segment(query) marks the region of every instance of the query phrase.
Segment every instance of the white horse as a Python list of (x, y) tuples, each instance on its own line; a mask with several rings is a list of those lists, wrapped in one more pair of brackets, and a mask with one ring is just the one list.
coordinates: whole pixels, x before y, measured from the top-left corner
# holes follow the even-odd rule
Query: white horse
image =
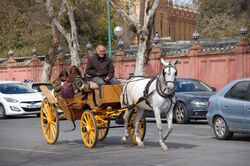
[[(133, 77), (127, 81), (123, 88), (122, 94), (120, 99), (122, 107), (127, 107), (132, 105), (142, 97), (143, 97), (143, 100), (135, 105), (132, 109), (126, 111), (124, 115), (125, 134), (122, 136), (121, 141), (122, 143), (126, 143), (128, 138), (128, 118), (133, 109), (137, 110), (136, 120), (134, 125), (136, 141), (139, 147), (144, 147), (143, 143), (140, 139), (138, 135), (138, 125), (141, 118), (144, 110), (153, 110), (156, 119), (159, 136), (159, 144), (163, 150), (167, 150), (168, 148), (164, 142), (172, 130), (173, 109), (176, 103), (175, 94), (175, 81), (177, 73), (176, 65), (178, 61), (173, 62), (169, 61), (165, 61), (161, 58), (161, 62), (164, 67), (159, 75), (151, 79), (144, 77)], [(163, 111), (167, 114), (166, 119), (167, 117), (167, 124), (168, 128), (164, 133), (160, 115)]]

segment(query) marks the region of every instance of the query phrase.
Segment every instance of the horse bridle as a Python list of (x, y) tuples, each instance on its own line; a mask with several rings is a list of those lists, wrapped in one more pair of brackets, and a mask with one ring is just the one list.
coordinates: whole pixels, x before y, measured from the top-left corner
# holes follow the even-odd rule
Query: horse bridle
[[(170, 93), (167, 93), (163, 92), (167, 89), (165, 88), (163, 89), (160, 83), (160, 75), (158, 75), (156, 82), (156, 90), (159, 95), (164, 98), (171, 98), (175, 95), (175, 91), (173, 91), (173, 92), (169, 94)], [(169, 68), (168, 75), (172, 74), (171, 73), (171, 70), (169, 69), (174, 68), (176, 72), (175, 75), (177, 75), (177, 70), (175, 66), (170, 63), (171, 64), (169, 64), (162, 69), (162, 72), (163, 78), (165, 78), (166, 72), (165, 74), (165, 69), (168, 68)], [(167, 85), (169, 83), (173, 83), (175, 86), (175, 82), (176, 78), (174, 81), (167, 81), (165, 79), (162, 80), (165, 85)]]

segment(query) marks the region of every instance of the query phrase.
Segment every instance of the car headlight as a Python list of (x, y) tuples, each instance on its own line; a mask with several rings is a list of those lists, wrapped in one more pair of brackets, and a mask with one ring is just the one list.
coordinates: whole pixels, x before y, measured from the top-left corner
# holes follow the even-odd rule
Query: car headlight
[(7, 97), (2, 97), (8, 102), (15, 103), (19, 102), (19, 101), (13, 98)]
[(208, 106), (208, 101), (199, 100), (195, 99), (196, 100), (192, 100), (191, 103), (193, 105), (202, 107), (200, 106)]

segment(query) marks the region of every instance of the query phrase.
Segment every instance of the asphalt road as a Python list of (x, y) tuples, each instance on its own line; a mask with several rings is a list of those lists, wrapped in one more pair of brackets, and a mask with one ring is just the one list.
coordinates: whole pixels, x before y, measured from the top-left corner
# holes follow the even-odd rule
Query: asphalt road
[[(213, 132), (206, 122), (183, 125), (174, 124), (174, 129), (166, 142), (169, 148), (168, 151), (162, 151), (158, 143), (158, 136), (155, 122), (147, 122), (147, 130), (144, 142), (146, 148), (139, 148), (130, 144), (122, 145), (120, 142), (120, 137), (123, 132), (122, 128), (111, 129), (106, 139), (102, 142), (98, 142), (94, 149), (89, 149), (85, 147), (81, 139), (80, 133), (78, 129), (72, 132), (63, 132), (73, 127), (70, 121), (60, 121), (60, 132), (58, 140), (55, 145), (48, 145), (45, 140), (41, 131), (39, 118), (32, 117), (22, 117), (0, 120), (0, 165), (3, 166), (58, 166), (77, 166), (81, 165), (86, 166), (98, 165), (107, 166), (117, 166), (134, 165), (138, 166), (142, 165), (155, 166), (178, 166), (182, 165), (187, 166), (250, 166), (250, 135), (244, 135), (238, 134), (230, 141), (219, 141), (215, 139)], [(76, 124), (79, 125), (79, 120)]]

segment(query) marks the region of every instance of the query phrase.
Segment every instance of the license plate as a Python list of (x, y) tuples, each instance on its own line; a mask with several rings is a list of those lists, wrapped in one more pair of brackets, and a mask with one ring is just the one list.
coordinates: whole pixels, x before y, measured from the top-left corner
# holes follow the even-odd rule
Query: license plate
[(32, 105), (27, 105), (27, 108), (39, 108), (39, 105), (31, 104)]

